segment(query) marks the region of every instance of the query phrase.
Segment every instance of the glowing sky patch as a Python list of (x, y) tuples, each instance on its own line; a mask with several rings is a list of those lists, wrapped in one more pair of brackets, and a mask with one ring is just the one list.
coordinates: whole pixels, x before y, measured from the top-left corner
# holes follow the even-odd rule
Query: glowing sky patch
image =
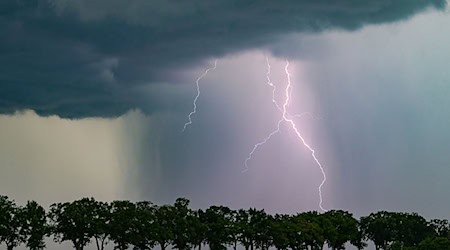
[(318, 159), (315, 154), (315, 150), (305, 141), (293, 119), (293, 117), (300, 118), (305, 115), (310, 115), (310, 113), (306, 112), (292, 116), (288, 111), (288, 107), (291, 102), (292, 96), (292, 91), (291, 74), (288, 69), (290, 61), (286, 60), (286, 64), (284, 69), (287, 77), (287, 84), (285, 90), (285, 100), (282, 106), (278, 105), (275, 95), (276, 95), (276, 87), (270, 78), (271, 74), (271, 66), (268, 58), (266, 55), (267, 71), (266, 76), (267, 80), (267, 84), (273, 89), (272, 94), (272, 102), (281, 113), (282, 115), (281, 119), (277, 122), (277, 126), (275, 130), (268, 134), (268, 136), (261, 141), (255, 144), (249, 154), (244, 163), (245, 169), (242, 171), (245, 172), (249, 170), (248, 162), (252, 159), (253, 155), (257, 149), (265, 144), (275, 135), (280, 132), (280, 126), (283, 122), (287, 122), (301, 141), (306, 148), (311, 152), (311, 155), (322, 173), (323, 179), (318, 188), (319, 198), (319, 208), (323, 211), (327, 211), (323, 206), (323, 201), (322, 188), (326, 181), (327, 180), (325, 172), (322, 165)]

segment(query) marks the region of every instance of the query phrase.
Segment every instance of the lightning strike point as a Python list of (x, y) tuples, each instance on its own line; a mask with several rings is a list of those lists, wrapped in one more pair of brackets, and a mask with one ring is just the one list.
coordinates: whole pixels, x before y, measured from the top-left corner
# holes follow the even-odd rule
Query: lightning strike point
[(214, 66), (206, 69), (201, 75), (197, 78), (196, 83), (197, 94), (194, 99), (193, 104), (193, 110), (189, 113), (188, 118), (188, 122), (185, 123), (183, 128), (182, 132), (184, 132), (188, 126), (192, 124), (192, 117), (197, 111), (197, 101), (200, 96), (201, 92), (200, 91), (200, 83), (199, 85), (200, 80), (206, 76), (210, 70), (212, 70), (216, 69), (218, 60), (216, 59), (214, 62)]

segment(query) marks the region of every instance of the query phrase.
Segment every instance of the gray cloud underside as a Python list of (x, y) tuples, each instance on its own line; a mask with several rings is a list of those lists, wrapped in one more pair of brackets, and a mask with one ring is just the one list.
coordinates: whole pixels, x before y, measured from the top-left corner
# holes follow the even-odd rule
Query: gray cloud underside
[(17, 0), (0, 2), (0, 31), (3, 35), (0, 45), (0, 113), (12, 113), (19, 110), (32, 109), (42, 115), (56, 114), (62, 117), (110, 117), (119, 115), (134, 107), (149, 113), (162, 108), (162, 104), (140, 91), (144, 85), (169, 81), (176, 82), (176, 75), (170, 72), (188, 68), (206, 59), (218, 57), (245, 49), (264, 47), (283, 35), (295, 32), (311, 33), (335, 29), (354, 30), (370, 24), (377, 24), (402, 20), (431, 7), (438, 9), (444, 9), (446, 0), (380, 0), (376, 1), (348, 0), (336, 1), (314, 0), (251, 1), (233, 0), (207, 1), (203, 0), (188, 1), (136, 0), (132, 1), (110, 0), (82, 0), (78, 1), (60, 0)]

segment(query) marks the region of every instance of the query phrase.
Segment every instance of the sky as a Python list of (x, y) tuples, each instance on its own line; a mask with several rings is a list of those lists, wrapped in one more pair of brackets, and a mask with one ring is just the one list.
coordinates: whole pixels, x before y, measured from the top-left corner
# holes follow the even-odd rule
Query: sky
[[(205, 208), (216, 203), (236, 208), (258, 207), (273, 213), (293, 213), (311, 210), (319, 210), (319, 189), (323, 176), (311, 153), (299, 139), (288, 122), (281, 123), (279, 132), (254, 152), (246, 170), (244, 163), (255, 144), (262, 141), (275, 129), (282, 115), (272, 101), (273, 96), (279, 104), (284, 104), (288, 80), (285, 69), (288, 60), (292, 87), (288, 110), (290, 114), (307, 114), (292, 119), (322, 165), (327, 178), (321, 189), (324, 209), (345, 209), (360, 217), (379, 210), (418, 212), (427, 218), (449, 218), (450, 204), (448, 198), (450, 167), (450, 109), (450, 74), (448, 68), (450, 57), (450, 15), (444, 0), (316, 1), (196, 1), (45, 0), (17, 1), (0, 2), (0, 30), (4, 35), (0, 42), (0, 191), (22, 204), (27, 200), (36, 200), (44, 205), (90, 196), (107, 201), (116, 199), (149, 200), (159, 204), (172, 203), (178, 196), (191, 199), (192, 208)], [(216, 59), (218, 65), (199, 81), (201, 93), (196, 103), (198, 111), (192, 117), (192, 123), (183, 131), (196, 95), (196, 79), (213, 66)], [(267, 61), (270, 65), (270, 80), (276, 88), (275, 95), (267, 79)]]

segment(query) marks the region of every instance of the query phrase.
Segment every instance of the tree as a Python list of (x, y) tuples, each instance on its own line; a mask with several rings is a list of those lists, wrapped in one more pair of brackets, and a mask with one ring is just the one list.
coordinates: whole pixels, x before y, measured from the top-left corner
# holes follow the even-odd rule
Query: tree
[(391, 242), (395, 241), (396, 232), (395, 231), (396, 227), (395, 222), (394, 213), (383, 211), (375, 213), (371, 213), (369, 216), (361, 218), (361, 227), (366, 238), (367, 238), (374, 242), (376, 249), (387, 249), (387, 248)]
[(225, 245), (233, 242), (230, 236), (231, 220), (231, 211), (228, 207), (220, 206), (210, 206), (205, 212), (205, 221), (207, 226), (206, 237), (206, 242), (208, 243), (211, 250), (222, 250), (227, 249)]
[(418, 246), (421, 241), (429, 237), (433, 237), (435, 235), (434, 228), (421, 216), (416, 213), (395, 213), (396, 222), (397, 228), (396, 233), (397, 231), (396, 240), (401, 242), (405, 247), (409, 247)]
[(297, 244), (296, 249), (302, 249), (306, 247), (310, 247), (312, 249), (322, 249), (325, 241), (324, 228), (328, 226), (326, 219), (316, 212), (306, 212), (304, 213), (298, 214), (292, 217), (291, 219), (293, 226), (294, 231), (292, 233), (299, 235), (295, 236), (296, 240), (292, 243)]
[(28, 201), (26, 206), (23, 209), (23, 233), (26, 238), (26, 246), (31, 250), (40, 250), (45, 248), (44, 237), (50, 233), (50, 229), (47, 221), (47, 217), (46, 212), (43, 207), (34, 201)]
[(293, 250), (302, 250), (307, 249), (306, 240), (305, 236), (302, 232), (302, 229), (306, 223), (298, 214), (297, 215), (291, 216), (289, 217), (287, 222), (285, 224), (287, 230), (288, 246)]
[(161, 250), (165, 250), (172, 241), (174, 237), (174, 224), (172, 210), (171, 206), (165, 205), (156, 207), (154, 221), (152, 225), (154, 232), (155, 241), (160, 245)]
[(230, 242), (234, 250), (237, 250), (238, 244), (240, 240), (240, 230), (239, 226), (238, 217), (239, 216), (238, 211), (232, 210), (231, 209), (230, 216), (230, 223), (229, 234), (231, 242)]
[(188, 218), (188, 223), (190, 226), (191, 231), (190, 232), (190, 238), (193, 245), (198, 247), (198, 250), (201, 250), (202, 244), (206, 241), (206, 237), (207, 225), (205, 224), (205, 220), (204, 216), (205, 212), (200, 209), (199, 210), (193, 211), (191, 215)]
[(422, 217), (415, 213), (400, 213), (382, 211), (370, 214), (368, 217), (361, 218), (361, 223), (365, 236), (374, 242), (377, 249), (386, 249), (396, 241), (396, 245), (400, 244), (402, 248), (407, 247), (416, 247), (420, 242), (428, 237), (434, 236), (434, 228)]
[(244, 246), (245, 250), (249, 250), (249, 249), (253, 250), (254, 246), (254, 242), (255, 236), (254, 228), (251, 225), (252, 222), (251, 217), (249, 211), (242, 209), (240, 209), (235, 216), (234, 221), (235, 227), (238, 231), (238, 238), (242, 245)]
[(363, 230), (360, 222), (358, 220), (358, 231), (356, 235), (353, 235), (353, 237), (350, 241), (350, 243), (354, 246), (359, 250), (361, 250), (367, 247), (367, 243), (364, 242), (364, 238), (365, 238)]
[(6, 244), (8, 250), (11, 250), (21, 244), (25, 242), (25, 238), (23, 230), (23, 215), (22, 208), (19, 207), (12, 201), (6, 196), (0, 196), (0, 243), (3, 242)]
[(113, 201), (111, 204), (111, 214), (109, 226), (109, 234), (111, 239), (116, 245), (114, 249), (124, 250), (128, 249), (129, 245), (134, 241), (134, 237), (136, 237), (139, 235), (134, 234), (133, 230), (136, 223), (136, 205), (129, 201)]
[(288, 225), (289, 216), (285, 215), (277, 215), (279, 214), (275, 215), (271, 221), (269, 234), (272, 241), (272, 243), (275, 247), (276, 249), (281, 250), (286, 250), (289, 246), (289, 223)]
[(250, 208), (249, 213), (251, 217), (251, 221), (253, 229), (253, 232), (255, 232), (254, 238), (255, 244), (256, 247), (262, 250), (267, 250), (272, 244), (270, 235), (271, 223), (272, 217), (265, 212), (264, 210), (259, 210), (251, 209)]
[(340, 210), (331, 210), (322, 215), (329, 223), (329, 227), (325, 228), (326, 239), (328, 246), (334, 250), (345, 250), (345, 243), (350, 241), (358, 237), (358, 221), (348, 212)]
[(50, 216), (52, 223), (52, 227), (55, 241), (60, 243), (66, 241), (71, 241), (76, 250), (83, 250), (85, 246), (89, 244), (95, 233), (94, 213), (97, 202), (92, 198), (83, 198), (83, 199), (74, 201), (74, 202), (59, 203), (51, 205), (50, 212)]
[(253, 250), (255, 247), (264, 248), (271, 244), (270, 241), (270, 235), (268, 231), (270, 228), (270, 222), (267, 214), (262, 210), (258, 210), (251, 208), (248, 210), (240, 209), (235, 216), (234, 223), (237, 228), (238, 232), (238, 238), (241, 243), (245, 248), (247, 250)]
[(404, 248), (405, 248), (403, 243), (399, 241), (394, 241), (389, 247), (388, 245), (388, 249), (391, 250), (404, 250)]
[(92, 208), (92, 225), (93, 229), (92, 234), (96, 244), (97, 250), (103, 250), (107, 243), (109, 235), (110, 228), (111, 208), (109, 204), (105, 202), (93, 201), (91, 208)]
[(192, 212), (189, 208), (189, 200), (182, 198), (178, 198), (172, 208), (172, 212), (174, 221), (173, 226), (174, 224), (173, 233), (174, 231), (173, 238), (173, 243), (175, 248), (182, 250), (186, 250), (191, 249), (192, 245), (196, 244), (191, 240), (191, 236), (192, 232), (191, 225), (189, 224), (191, 220)]
[(419, 243), (418, 248), (418, 250), (450, 250), (450, 241), (448, 238), (444, 237), (438, 237), (436, 238), (428, 238)]
[(132, 233), (133, 237), (131, 238), (131, 242), (134, 246), (134, 249), (144, 250), (147, 249), (152, 249), (156, 243), (154, 233), (152, 226), (155, 217), (154, 213), (155, 207), (152, 202), (143, 201), (136, 204), (135, 221), (132, 227)]
[(448, 220), (444, 219), (434, 219), (429, 222), (430, 227), (434, 230), (436, 236), (439, 237), (443, 237), (450, 238), (450, 225)]

